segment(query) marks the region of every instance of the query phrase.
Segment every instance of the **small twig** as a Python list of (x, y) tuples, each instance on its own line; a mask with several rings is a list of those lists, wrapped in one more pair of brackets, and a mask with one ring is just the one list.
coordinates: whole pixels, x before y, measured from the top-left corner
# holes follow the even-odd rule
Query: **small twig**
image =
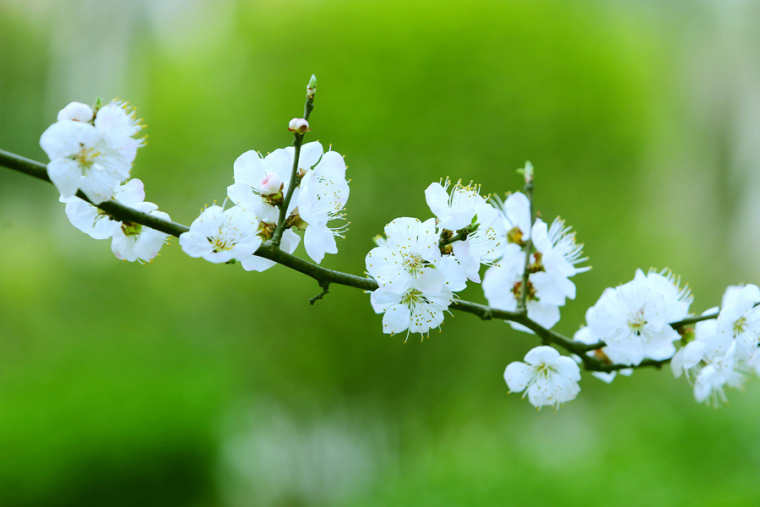
[(327, 295), (329, 291), (330, 281), (319, 281), (319, 286), (323, 289), (320, 293), (313, 297), (309, 299), (309, 304), (314, 305), (317, 301), (322, 299), (326, 295)]

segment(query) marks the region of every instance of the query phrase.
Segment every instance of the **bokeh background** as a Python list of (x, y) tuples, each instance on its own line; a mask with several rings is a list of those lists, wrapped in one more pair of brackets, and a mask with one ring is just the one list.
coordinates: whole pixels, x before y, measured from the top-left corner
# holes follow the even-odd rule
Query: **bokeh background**
[[(422, 190), (443, 175), (480, 182), (488, 193), (518, 189), (517, 169), (529, 158), (537, 168), (537, 205), (545, 217), (562, 216), (578, 231), (594, 270), (577, 278), (578, 298), (566, 306), (558, 330), (572, 334), (604, 287), (630, 280), (636, 267), (670, 267), (688, 281), (695, 293), (694, 312), (717, 304), (726, 284), (760, 280), (760, 160), (760, 3), (749, 1), (474, 1), (195, 1), (0, 0), (0, 147), (44, 161), (38, 137), (67, 101), (122, 97), (133, 103), (148, 126), (148, 146), (140, 151), (133, 173), (145, 181), (148, 197), (185, 224), (206, 204), (223, 200), (235, 157), (250, 148), (266, 152), (290, 143), (286, 122), (301, 112), (305, 82), (313, 71), (320, 79), (312, 136), (346, 154), (352, 183), (349, 233), (323, 265), (361, 274), (372, 237), (395, 216), (429, 217)], [(695, 404), (688, 384), (664, 371), (640, 371), (609, 386), (584, 376), (580, 398), (558, 410), (537, 410), (505, 390), (502, 369), (536, 344), (534, 338), (468, 315), (456, 314), (425, 342), (384, 336), (364, 294), (338, 286), (313, 308), (306, 301), (319, 291), (315, 283), (282, 267), (258, 274), (187, 258), (173, 241), (150, 266), (115, 261), (106, 242), (93, 241), (68, 225), (54, 187), (2, 169), (0, 186), (0, 506), (515, 505), (760, 505), (760, 382), (751, 382), (719, 410)], [(466, 297), (483, 300), (477, 286)]]

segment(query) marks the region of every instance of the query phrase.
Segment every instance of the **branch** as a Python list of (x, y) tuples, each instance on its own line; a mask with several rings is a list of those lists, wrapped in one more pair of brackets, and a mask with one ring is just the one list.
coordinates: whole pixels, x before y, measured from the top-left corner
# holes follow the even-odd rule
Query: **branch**
[(523, 173), (525, 177), (525, 183), (524, 190), (529, 202), (529, 209), (530, 219), (529, 226), (531, 228), (528, 232), (528, 239), (525, 246), (525, 257), (524, 266), (521, 289), (521, 299), (519, 308), (523, 312), (527, 314), (527, 304), (529, 276), (529, 271), (530, 259), (533, 247), (532, 238), (533, 234), (531, 229), (534, 222), (534, 211), (533, 194), (534, 188), (532, 167), (528, 161)]
[[(653, 367), (660, 367), (670, 360), (659, 361), (647, 360), (635, 366), (606, 363), (586, 355), (588, 351), (602, 348), (605, 344), (601, 342), (589, 345), (575, 341), (556, 332), (545, 328), (532, 320), (523, 311), (513, 312), (502, 310), (473, 302), (458, 300), (449, 305), (451, 309), (473, 314), (484, 320), (498, 319), (518, 323), (533, 331), (544, 344), (553, 344), (580, 356), (586, 369), (592, 371), (610, 372), (628, 368)], [(312, 304), (326, 294), (330, 284), (344, 285), (368, 291), (372, 291), (378, 288), (376, 281), (372, 279), (326, 268), (282, 251), (273, 241), (266, 241), (254, 254), (263, 257), (313, 278), (322, 289), (322, 293), (311, 299)], [(190, 229), (186, 225), (161, 219), (136, 210), (115, 201), (106, 201), (96, 206), (118, 220), (138, 223), (176, 237)], [(0, 165), (50, 183), (45, 164), (0, 149)], [(718, 317), (717, 313), (688, 318), (670, 324), (675, 328)], [(80, 192), (76, 195), (89, 202), (85, 195)]]

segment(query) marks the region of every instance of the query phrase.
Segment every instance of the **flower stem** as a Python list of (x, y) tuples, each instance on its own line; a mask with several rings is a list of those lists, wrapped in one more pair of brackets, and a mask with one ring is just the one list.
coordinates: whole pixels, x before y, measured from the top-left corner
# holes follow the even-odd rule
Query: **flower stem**
[[(296, 132), (294, 135), (294, 158), (289, 181), (287, 192), (279, 206), (279, 215), (278, 222), (272, 236), (271, 243), (278, 249), (284, 232), (287, 212), (294, 193), (295, 189), (298, 184), (298, 166), (302, 144), (306, 133), (300, 133)], [(308, 121), (310, 115), (314, 107), (314, 95), (307, 96), (304, 107), (304, 119)]]

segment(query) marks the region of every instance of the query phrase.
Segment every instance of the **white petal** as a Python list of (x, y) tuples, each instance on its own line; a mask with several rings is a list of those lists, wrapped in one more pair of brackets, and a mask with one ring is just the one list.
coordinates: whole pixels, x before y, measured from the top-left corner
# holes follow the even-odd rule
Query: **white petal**
[(313, 225), (309, 225), (306, 230), (304, 236), (304, 245), (308, 255), (317, 263), (319, 264), (324, 257), (325, 253), (337, 254), (337, 247), (333, 233), (327, 226)]
[(548, 364), (553, 364), (561, 355), (553, 348), (549, 346), (539, 346), (530, 350), (525, 357), (525, 362), (531, 365)]
[(511, 392), (522, 392), (532, 380), (534, 373), (533, 368), (522, 362), (517, 361), (509, 364), (506, 368), (504, 374), (504, 379), (508, 387)]
[(410, 313), (408, 307), (404, 305), (399, 304), (388, 307), (383, 316), (382, 323), (383, 333), (388, 334), (398, 333), (408, 329), (410, 322)]
[(57, 159), (50, 162), (47, 167), (48, 176), (56, 187), (63, 198), (69, 198), (74, 196), (79, 188), (81, 177), (81, 171), (78, 164), (73, 160), (66, 158), (62, 159)]

